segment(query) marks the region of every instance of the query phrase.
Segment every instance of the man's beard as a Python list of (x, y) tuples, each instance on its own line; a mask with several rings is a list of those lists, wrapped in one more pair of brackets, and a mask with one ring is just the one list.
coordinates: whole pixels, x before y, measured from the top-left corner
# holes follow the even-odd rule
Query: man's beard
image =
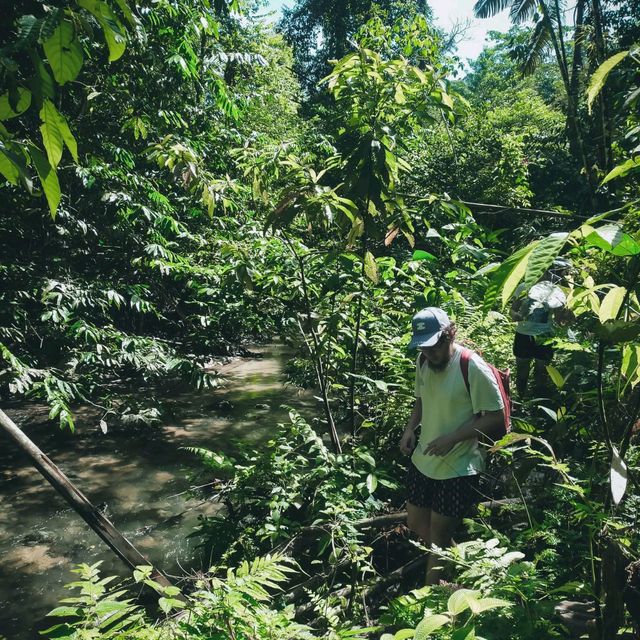
[(444, 361), (440, 363), (436, 364), (435, 364), (428, 360), (428, 357), (427, 360), (427, 364), (430, 369), (437, 372), (443, 371), (448, 365), (451, 359), (452, 358), (448, 358)]

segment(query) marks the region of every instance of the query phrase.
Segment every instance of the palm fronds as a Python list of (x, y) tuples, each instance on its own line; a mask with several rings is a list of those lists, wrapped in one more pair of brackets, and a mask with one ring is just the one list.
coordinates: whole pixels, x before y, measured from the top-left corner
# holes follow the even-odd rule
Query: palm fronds
[(516, 0), (511, 5), (509, 14), (510, 16), (510, 20), (514, 23), (522, 23), (532, 19), (536, 12), (539, 3), (535, 0)]
[(475, 17), (480, 18), (486, 18), (491, 17), (504, 10), (511, 4), (511, 0), (478, 0), (475, 4), (473, 9)]
[(519, 59), (523, 75), (531, 75), (534, 71), (542, 59), (546, 49), (552, 44), (552, 35), (553, 23), (548, 16), (542, 16), (536, 24), (527, 48), (522, 50)]

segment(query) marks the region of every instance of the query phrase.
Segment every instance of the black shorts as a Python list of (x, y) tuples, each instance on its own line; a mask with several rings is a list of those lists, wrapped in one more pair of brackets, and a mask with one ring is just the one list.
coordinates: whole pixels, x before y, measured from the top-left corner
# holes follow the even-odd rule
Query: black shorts
[(517, 358), (528, 359), (536, 359), (545, 362), (551, 362), (554, 352), (552, 347), (548, 345), (542, 345), (538, 344), (534, 336), (527, 335), (516, 332), (513, 345), (513, 353)]
[(481, 500), (481, 495), (478, 490), (480, 477), (476, 475), (463, 476), (442, 480), (438, 480), (427, 477), (422, 473), (411, 463), (408, 470), (406, 482), (407, 492), (407, 501), (415, 506), (432, 510), (441, 515), (457, 518), (461, 518), (468, 514), (470, 508)]

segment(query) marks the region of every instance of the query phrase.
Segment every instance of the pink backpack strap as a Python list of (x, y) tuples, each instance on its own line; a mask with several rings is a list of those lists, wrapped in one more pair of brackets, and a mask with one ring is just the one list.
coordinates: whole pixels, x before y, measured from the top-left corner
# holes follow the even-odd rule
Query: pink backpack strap
[(467, 391), (470, 395), (469, 372), (469, 362), (473, 354), (469, 349), (463, 348), (461, 353), (460, 360), (460, 365), (462, 374)]

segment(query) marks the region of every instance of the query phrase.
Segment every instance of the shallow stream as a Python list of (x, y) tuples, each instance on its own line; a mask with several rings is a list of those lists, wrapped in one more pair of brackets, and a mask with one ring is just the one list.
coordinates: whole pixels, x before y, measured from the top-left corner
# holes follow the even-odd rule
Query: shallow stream
[[(201, 469), (195, 457), (179, 448), (192, 446), (228, 451), (234, 438), (259, 444), (267, 439), (277, 423), (288, 420), (285, 404), (307, 414), (315, 403), (311, 395), (285, 384), (282, 369), (286, 352), (279, 344), (264, 348), (261, 358), (239, 358), (224, 366), (221, 372), (226, 380), (224, 386), (213, 390), (182, 393), (163, 400), (173, 418), (163, 420), (160, 426), (102, 434), (91, 411), (84, 419), (80, 411), (75, 435), (62, 433), (46, 421), (46, 409), (29, 407), (5, 411), (96, 505), (104, 504), (108, 518), (151, 562), (168, 574), (179, 575), (198, 565), (197, 542), (184, 537), (194, 530), (199, 515), (212, 515), (217, 508), (214, 502), (189, 499), (189, 487), (199, 483), (191, 475)], [(101, 571), (105, 574), (129, 575), (125, 566), (4, 436), (0, 453), (0, 635), (10, 640), (29, 640), (40, 637), (37, 631), (56, 623), (44, 615), (69, 594), (63, 586), (76, 578), (71, 570), (75, 564), (102, 562)]]

